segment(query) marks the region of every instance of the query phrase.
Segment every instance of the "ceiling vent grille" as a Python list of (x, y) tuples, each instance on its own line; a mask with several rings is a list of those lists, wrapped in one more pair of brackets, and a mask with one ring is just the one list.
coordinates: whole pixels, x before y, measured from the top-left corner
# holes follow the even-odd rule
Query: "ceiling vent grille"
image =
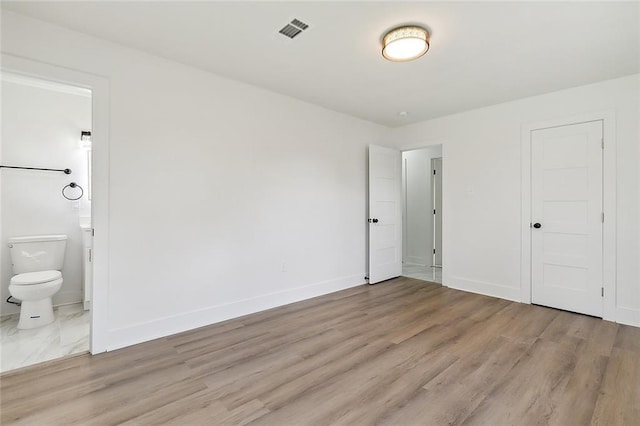
[(293, 19), (290, 23), (284, 26), (279, 32), (281, 34), (291, 39), (292, 39), (308, 28), (309, 26), (305, 23), (297, 19)]
[(291, 22), (291, 24), (301, 29), (302, 30), (306, 30), (308, 27), (308, 25), (301, 21), (297, 19), (293, 19)]

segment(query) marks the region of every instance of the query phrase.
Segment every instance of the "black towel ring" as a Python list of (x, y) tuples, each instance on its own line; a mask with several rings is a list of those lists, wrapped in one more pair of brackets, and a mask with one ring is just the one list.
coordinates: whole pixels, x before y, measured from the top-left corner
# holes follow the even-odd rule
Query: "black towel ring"
[[(71, 183), (67, 185), (62, 189), (62, 196), (68, 200), (72, 200), (73, 201), (78, 200), (83, 197), (84, 192), (83, 188), (75, 182), (71, 182)], [(81, 192), (79, 196), (76, 198), (69, 197), (65, 194), (65, 190), (70, 187), (71, 188), (79, 188)]]

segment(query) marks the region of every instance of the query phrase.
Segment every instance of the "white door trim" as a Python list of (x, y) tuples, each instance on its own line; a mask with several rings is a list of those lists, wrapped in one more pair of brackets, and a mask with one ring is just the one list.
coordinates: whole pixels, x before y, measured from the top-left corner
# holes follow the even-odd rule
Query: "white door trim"
[[(432, 258), (432, 266), (442, 268), (442, 205), (442, 184), (443, 156), (431, 158), (430, 186), (432, 193), (432, 204), (434, 212), (438, 212), (432, 215), (432, 222), (433, 226), (432, 235), (432, 245), (433, 253), (431, 254)], [(437, 218), (440, 218), (440, 244), (438, 244), (437, 237), (438, 224)], [(434, 164), (438, 163), (438, 159), (440, 164), (439, 169), (439, 173), (437, 177), (434, 173), (435, 169)], [(437, 204), (439, 194), (440, 200), (439, 207)], [(439, 187), (435, 184), (439, 179)], [(436, 262), (438, 257), (440, 257), (440, 262)]]
[(537, 130), (594, 121), (602, 120), (603, 124), (604, 143), (603, 160), (603, 206), (605, 217), (603, 225), (603, 285), (604, 289), (603, 308), (603, 319), (612, 321), (616, 320), (615, 310), (616, 300), (616, 192), (616, 154), (615, 111), (605, 111), (584, 114), (570, 117), (524, 124), (521, 131), (521, 302), (531, 304), (531, 230), (530, 226), (531, 220), (531, 132)]
[(90, 353), (95, 354), (107, 351), (108, 327), (109, 265), (109, 127), (109, 80), (104, 77), (3, 53), (1, 57), (1, 69), (14, 73), (90, 89), (92, 94), (92, 227), (96, 230), (93, 242), (93, 295), (91, 315)]

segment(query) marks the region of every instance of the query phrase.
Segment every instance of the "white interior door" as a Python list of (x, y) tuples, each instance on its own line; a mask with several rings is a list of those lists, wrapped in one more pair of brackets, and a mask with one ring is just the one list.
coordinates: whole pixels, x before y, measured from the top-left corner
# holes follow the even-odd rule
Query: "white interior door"
[(372, 284), (400, 276), (402, 272), (402, 217), (401, 194), (401, 153), (397, 150), (380, 146), (370, 145), (369, 151), (369, 283)]
[(602, 189), (603, 183), (602, 150), (603, 126), (601, 121), (590, 122), (532, 131), (532, 168), (532, 225), (531, 229), (532, 283), (532, 302), (538, 304), (601, 317), (603, 306), (602, 298), (603, 266), (602, 246), (603, 196)]

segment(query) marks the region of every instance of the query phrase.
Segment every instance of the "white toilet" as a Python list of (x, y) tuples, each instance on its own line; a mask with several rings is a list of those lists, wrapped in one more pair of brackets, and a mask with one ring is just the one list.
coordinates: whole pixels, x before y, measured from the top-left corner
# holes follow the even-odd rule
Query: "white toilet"
[(9, 291), (12, 296), (21, 301), (20, 319), (16, 328), (23, 329), (30, 329), (42, 326), (53, 322), (54, 318), (52, 303), (52, 296), (60, 290), (63, 282), (61, 271), (64, 261), (67, 235), (45, 235), (43, 236), (13, 237), (8, 239), (14, 275), (10, 280)]

